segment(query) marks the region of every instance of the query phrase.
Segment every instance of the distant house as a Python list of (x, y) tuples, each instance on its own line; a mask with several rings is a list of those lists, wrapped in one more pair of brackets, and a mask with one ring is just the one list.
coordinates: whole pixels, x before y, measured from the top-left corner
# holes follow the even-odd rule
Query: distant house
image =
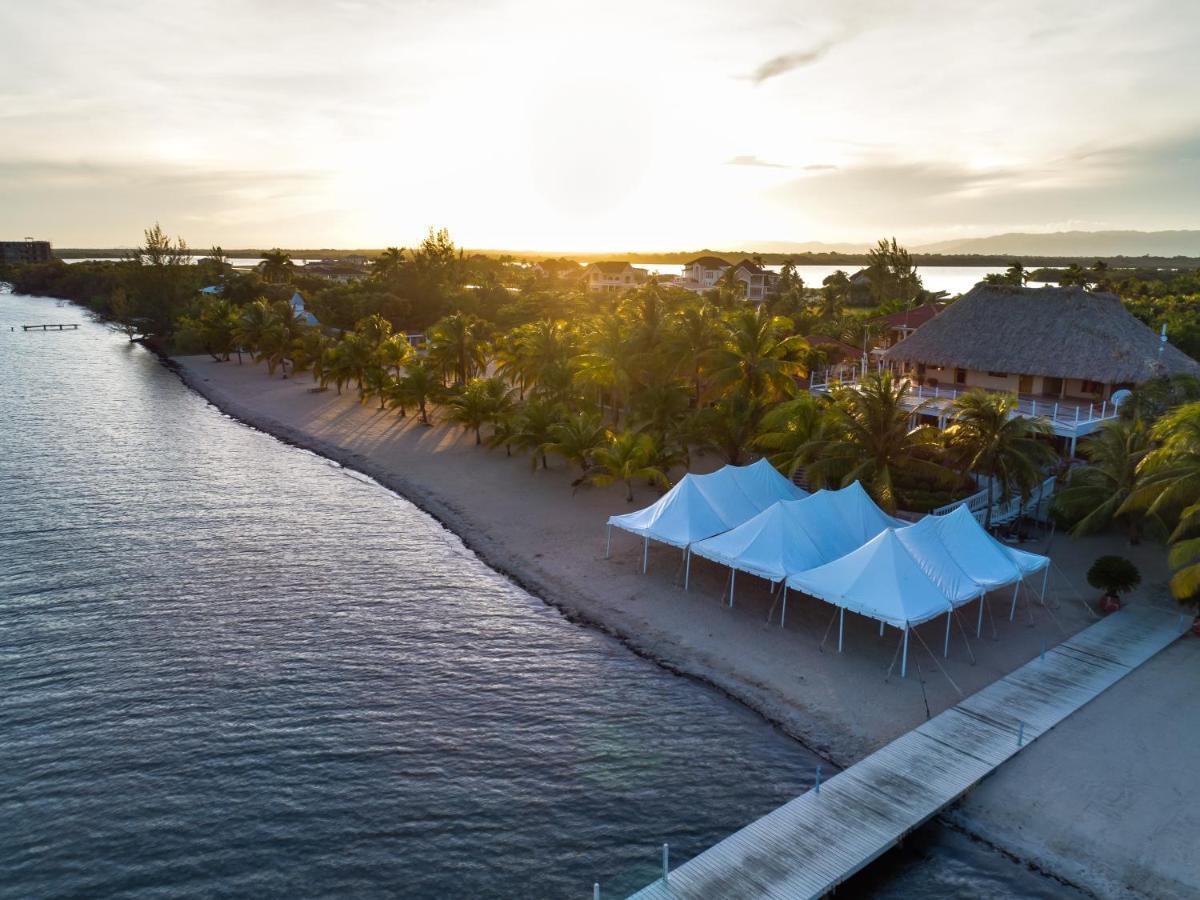
[(528, 268), (537, 276), (556, 280), (578, 275), (580, 266), (577, 262), (563, 258), (555, 259), (547, 259), (535, 262)]
[(695, 292), (701, 292), (713, 288), (723, 275), (730, 264), (726, 261), (713, 255), (698, 257), (685, 264), (679, 280), (679, 285)]
[(743, 259), (733, 267), (736, 279), (745, 285), (745, 296), (748, 301), (761, 303), (774, 293), (780, 276), (749, 259)]
[(8, 264), (42, 262), (49, 262), (52, 258), (52, 250), (50, 242), (28, 239), (23, 241), (0, 241), (0, 264)]
[(289, 301), (293, 311), (294, 317), (305, 324), (311, 326), (319, 326), (320, 324), (314, 314), (306, 310), (303, 298), (299, 291), (295, 291)]
[(200, 289), (199, 293), (209, 296), (221, 296), (224, 292), (224, 285), (210, 285)]
[(341, 259), (324, 259), (304, 265), (299, 272), (308, 277), (316, 277), (341, 283), (348, 283), (365, 279), (370, 275), (369, 261), (364, 257), (352, 256)]
[(597, 291), (618, 292), (633, 288), (645, 282), (650, 277), (647, 270), (634, 267), (628, 261), (607, 261), (589, 264), (584, 271), (584, 280), (589, 291)]
[(880, 341), (872, 351), (873, 354), (881, 354), (916, 332), (916, 330), (940, 314), (946, 304), (926, 303), (915, 307), (872, 320), (871, 325), (882, 332)]
[(864, 268), (849, 276), (849, 293), (847, 301), (851, 306), (862, 307), (869, 307), (876, 304), (871, 288), (871, 281), (867, 269)]

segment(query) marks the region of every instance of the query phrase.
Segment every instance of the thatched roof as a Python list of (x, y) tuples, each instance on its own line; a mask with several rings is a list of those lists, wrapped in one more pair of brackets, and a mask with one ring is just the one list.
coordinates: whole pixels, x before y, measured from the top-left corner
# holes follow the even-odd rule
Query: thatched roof
[(1160, 344), (1160, 336), (1136, 319), (1114, 294), (1089, 292), (1079, 287), (1022, 288), (1013, 286), (980, 284), (908, 337), (885, 352), (884, 359), (891, 362), (905, 361), (944, 367), (1092, 380), (1107, 383), (1140, 383), (1158, 375), (1186, 373), (1200, 376), (1200, 365), (1173, 346)]

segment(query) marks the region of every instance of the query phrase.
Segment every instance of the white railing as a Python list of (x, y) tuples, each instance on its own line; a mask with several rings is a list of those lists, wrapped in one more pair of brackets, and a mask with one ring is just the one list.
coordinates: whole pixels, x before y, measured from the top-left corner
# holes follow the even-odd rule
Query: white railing
[[(993, 505), (991, 509), (990, 525), (994, 526), (1006, 524), (1021, 516), (1038, 516), (1041, 506), (1049, 501), (1054, 494), (1057, 483), (1057, 475), (1052, 475), (1044, 480), (1028, 499), (1024, 500), (1019, 496), (1011, 497)], [(981, 524), (988, 522), (987, 509), (987, 488), (965, 499), (931, 511), (930, 515), (944, 515), (963, 505), (967, 505), (974, 518)]]

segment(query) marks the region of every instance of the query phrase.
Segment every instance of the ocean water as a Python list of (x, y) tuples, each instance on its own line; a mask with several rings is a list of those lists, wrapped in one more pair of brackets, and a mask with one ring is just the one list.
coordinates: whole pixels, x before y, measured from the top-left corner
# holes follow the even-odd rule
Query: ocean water
[[(368, 479), (242, 425), (207, 404), (150, 355), (63, 302), (0, 293), (0, 897), (224, 897), (585, 898), (598, 880), (606, 897), (621, 896), (657, 876), (661, 842), (670, 842), (676, 864), (809, 787), (817, 760), (798, 743), (711, 688), (665, 671), (601, 632), (574, 624), (490, 569), (428, 515)], [(857, 883), (853, 895), (893, 897), (1058, 896), (1063, 888), (991, 851), (934, 828)], [(75, 332), (24, 333), (11, 327), (45, 321), (83, 322)]]

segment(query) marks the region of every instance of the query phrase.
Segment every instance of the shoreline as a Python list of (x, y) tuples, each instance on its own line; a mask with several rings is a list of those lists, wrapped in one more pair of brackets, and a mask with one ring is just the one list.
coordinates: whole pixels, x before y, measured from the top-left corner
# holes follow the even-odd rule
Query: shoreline
[[(763, 621), (773, 606), (764, 586), (740, 586), (735, 610), (715, 598), (726, 584), (718, 571), (693, 569), (693, 592), (685, 594), (662, 561), (676, 552), (652, 547), (649, 575), (640, 575), (641, 547), (613, 546), (613, 559), (604, 559), (603, 512), (627, 511), (619, 488), (572, 493), (562, 464), (531, 474), (527, 459), (474, 447), (472, 438), (456, 426), (425, 427), (358, 403), (355, 396), (312, 391), (307, 378), (269, 379), (262, 367), (192, 358), (163, 360), (184, 383), (220, 411), (250, 427), (366, 475), (435, 518), (483, 562), (571, 621), (606, 633), (633, 652), (676, 674), (705, 684), (746, 707), (831, 764), (842, 769), (1033, 657), (1091, 622), (1071, 582), (1048, 591), (1049, 608), (1023, 607), (1015, 623), (1007, 622), (1007, 601), (988, 609), (992, 635), (974, 645), (979, 664), (970, 663), (957, 644), (948, 660), (910, 662), (909, 679), (883, 679), (892, 645), (874, 641), (874, 624), (847, 623), (847, 653), (824, 652), (816, 645), (827, 622), (811, 607), (788, 608), (787, 629)], [(1155, 878), (1153, 866), (1127, 878), (1109, 859), (1108, 824), (1120, 809), (1120, 796), (1099, 810), (1084, 797), (1063, 804), (1067, 823), (1080, 818), (1074, 847), (1064, 847), (1040, 821), (1039, 787), (1053, 788), (1070, 778), (1052, 765), (1015, 775), (1011, 764), (994, 774), (937, 820), (1064, 885), (1101, 896), (1124, 895)], [(1061, 539), (1051, 547), (1055, 561), (1079, 579), (1094, 555), (1117, 548), (1115, 541)], [(1165, 588), (1166, 569), (1154, 548), (1123, 548), (1147, 572), (1140, 597), (1154, 598)], [(1057, 752), (1046, 747), (1074, 729), (1070, 720), (1039, 739), (1042, 760), (1076, 752), (1080, 737)], [(1082, 739), (1091, 748), (1098, 741), (1121, 739), (1118, 723), (1104, 722)], [(1120, 717), (1122, 701), (1104, 695), (1091, 705), (1104, 703)], [(533, 533), (540, 512), (555, 519), (543, 534)], [(635, 509), (654, 499), (640, 488)], [(1158, 885), (1190, 883), (1185, 864), (1183, 878)], [(962, 687), (962, 695), (948, 687), (951, 677)], [(558, 548), (543, 546), (538, 537), (558, 542)], [(1012, 790), (1023, 792), (1022, 802), (1012, 803)], [(521, 519), (514, 531), (513, 509)]]

